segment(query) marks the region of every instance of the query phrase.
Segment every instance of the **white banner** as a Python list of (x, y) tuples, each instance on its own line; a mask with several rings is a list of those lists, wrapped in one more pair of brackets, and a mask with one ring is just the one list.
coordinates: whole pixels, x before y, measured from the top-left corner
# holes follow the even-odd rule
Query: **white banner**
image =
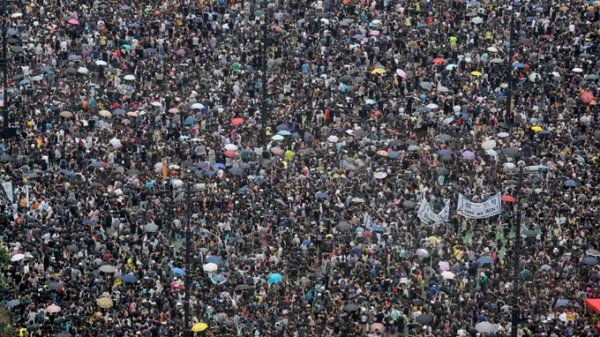
[(448, 221), (449, 217), (450, 205), (450, 200), (447, 201), (444, 207), (441, 212), (436, 214), (431, 208), (426, 198), (423, 197), (420, 203), (417, 217), (418, 216), (421, 221), (425, 223), (430, 223), (432, 222), (437, 225), (443, 222)]
[(372, 219), (369, 215), (369, 214), (365, 212), (364, 215), (364, 221), (363, 225), (365, 228), (366, 229), (370, 229), (374, 226), (376, 225)]
[(499, 193), (482, 203), (474, 203), (465, 198), (461, 193), (459, 196), (457, 206), (457, 214), (467, 217), (475, 219), (482, 219), (491, 217), (500, 214), (502, 210), (501, 196)]
[(14, 200), (13, 187), (12, 182), (1, 182), (2, 186), (7, 196), (11, 203), (15, 201)]

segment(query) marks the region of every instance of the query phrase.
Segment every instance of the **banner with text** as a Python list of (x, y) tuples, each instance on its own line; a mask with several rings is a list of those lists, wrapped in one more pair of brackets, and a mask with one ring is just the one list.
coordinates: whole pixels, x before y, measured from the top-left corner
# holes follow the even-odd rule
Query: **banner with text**
[(436, 214), (431, 208), (426, 198), (423, 197), (420, 203), (418, 213), (417, 215), (422, 222), (426, 223), (430, 223), (432, 222), (437, 225), (448, 220), (450, 211), (450, 200), (447, 201), (444, 207), (441, 212)]
[(10, 202), (14, 202), (13, 186), (12, 182), (1, 182), (2, 186)]
[(459, 196), (457, 206), (457, 214), (467, 217), (475, 219), (482, 219), (492, 217), (501, 213), (502, 209), (501, 195), (499, 193), (482, 203), (474, 203), (470, 201), (461, 194)]

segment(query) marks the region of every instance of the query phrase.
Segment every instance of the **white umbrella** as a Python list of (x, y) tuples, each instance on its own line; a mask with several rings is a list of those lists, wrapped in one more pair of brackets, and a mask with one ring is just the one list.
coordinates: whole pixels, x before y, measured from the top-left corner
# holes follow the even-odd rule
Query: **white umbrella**
[(476, 325), (475, 328), (479, 333), (493, 333), (497, 331), (496, 327), (492, 324), (488, 322), (481, 322)]
[(89, 70), (88, 69), (84, 67), (81, 67), (77, 69), (77, 72), (83, 74), (88, 74), (89, 72)]
[(125, 76), (124, 75), (124, 80), (132, 81), (135, 80), (135, 76), (130, 74)]
[(276, 135), (271, 138), (273, 140), (279, 141), (284, 139), (285, 138), (281, 135)]
[(449, 271), (445, 271), (441, 273), (441, 274), (444, 279), (448, 279), (453, 280), (455, 278), (455, 274)]
[(10, 16), (13, 18), (19, 18), (23, 16), (23, 14), (19, 12), (18, 13), (14, 13)]
[(577, 68), (573, 68), (572, 71), (576, 73), (582, 73), (583, 71), (583, 69), (576, 67)]
[(426, 107), (430, 109), (436, 109), (440, 107), (438, 105), (434, 103), (431, 103), (426, 106)]
[(529, 75), (529, 79), (531, 82), (535, 82), (537, 80), (541, 80), (541, 78), (540, 74), (534, 72)]
[(231, 150), (235, 151), (239, 149), (238, 148), (236, 145), (232, 144), (227, 144), (224, 146), (225, 150)]
[(424, 257), (428, 257), (429, 255), (428, 251), (424, 249), (417, 249), (416, 254), (419, 256)]
[(148, 232), (155, 232), (157, 231), (159, 227), (154, 223), (150, 223), (145, 226), (145, 230)]
[(218, 265), (214, 263), (208, 263), (203, 266), (203, 270), (207, 272), (214, 272), (218, 269)]
[(555, 71), (553, 72), (550, 73), (550, 74), (555, 77), (561, 77), (560, 73), (559, 73)]
[(95, 62), (96, 65), (101, 66), (106, 66), (107, 64), (108, 63), (102, 60), (99, 60)]
[(472, 19), (471, 22), (475, 24), (479, 24), (483, 22), (483, 18), (479, 17), (476, 17)]
[(204, 108), (204, 105), (200, 103), (195, 103), (191, 105), (191, 109), (194, 109), (199, 110)]
[(495, 150), (491, 149), (487, 150), (486, 149), (486, 153), (491, 156), (497, 156), (498, 154)]
[(25, 255), (23, 254), (16, 254), (12, 256), (11, 259), (12, 262), (15, 262), (23, 260), (25, 257)]
[(498, 49), (495, 47), (489, 47), (486, 49), (490, 52), (498, 52)]
[(385, 172), (377, 172), (373, 174), (376, 179), (385, 179), (383, 178), (387, 177), (387, 173)]
[(98, 270), (105, 273), (112, 273), (116, 271), (116, 267), (109, 265), (102, 265)]
[(496, 146), (496, 141), (494, 140), (489, 140), (482, 143), (482, 148), (485, 150), (490, 150), (495, 148)]
[(453, 111), (456, 113), (461, 111), (461, 106), (457, 105), (453, 107)]
[(336, 136), (334, 135), (330, 135), (332, 136), (329, 136), (327, 140), (331, 143), (337, 143), (339, 140), (340, 139)]

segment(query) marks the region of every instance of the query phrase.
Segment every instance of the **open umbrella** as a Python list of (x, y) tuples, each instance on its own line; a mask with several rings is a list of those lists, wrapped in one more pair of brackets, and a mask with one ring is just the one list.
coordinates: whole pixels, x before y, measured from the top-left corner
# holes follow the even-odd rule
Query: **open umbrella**
[(429, 324), (433, 321), (433, 317), (431, 315), (427, 314), (422, 314), (418, 316), (417, 316), (415, 320), (419, 323), (423, 325), (425, 325)]
[(49, 306), (45, 309), (46, 312), (50, 314), (57, 313), (61, 311), (61, 307), (55, 304), (53, 304)]
[(495, 326), (495, 325), (492, 324), (488, 322), (482, 322), (475, 325), (475, 329), (480, 333), (493, 333), (497, 330)]
[(102, 265), (98, 270), (105, 273), (112, 273), (116, 271), (116, 267), (115, 266), (107, 265)]
[(136, 275), (130, 274), (124, 274), (126, 275), (122, 275), (121, 278), (122, 281), (128, 283), (135, 283), (137, 281), (137, 277), (134, 276)]
[(455, 274), (449, 271), (443, 271), (441, 274), (444, 279), (451, 279), (451, 280), (455, 278)]
[(47, 285), (50, 290), (59, 290), (64, 289), (64, 285), (61, 283), (57, 282), (53, 282)]
[(208, 263), (221, 264), (223, 261), (221, 257), (217, 256), (210, 256), (206, 258), (206, 262)]
[(102, 297), (98, 299), (97, 298), (96, 303), (100, 308), (107, 309), (112, 307), (114, 303), (113, 304), (113, 300), (108, 297)]
[(215, 284), (222, 284), (226, 282), (226, 278), (223, 275), (219, 274), (218, 275), (214, 275), (211, 277), (211, 281)]
[(184, 270), (180, 268), (174, 267), (173, 269), (172, 267), (172, 272), (177, 275), (181, 276), (185, 276), (186, 274)]
[(214, 272), (218, 269), (218, 265), (214, 263), (208, 263), (204, 265), (203, 266), (203, 270), (210, 273), (210, 272)]
[(24, 254), (16, 254), (12, 256), (11, 257), (11, 262), (17, 262), (22, 260), (26, 257), (25, 256)]
[(585, 258), (582, 261), (583, 264), (588, 265), (594, 265), (598, 264), (599, 261), (595, 258), (590, 256)]
[(353, 312), (358, 311), (360, 307), (358, 305), (351, 303), (346, 305), (345, 304), (344, 311), (347, 312)]
[(277, 273), (273, 273), (268, 276), (268, 282), (274, 284), (281, 282), (283, 280), (283, 276), (281, 274)]
[(198, 324), (193, 325), (191, 329), (192, 332), (201, 332), (205, 331), (208, 327), (209, 326), (205, 323), (196, 323)]

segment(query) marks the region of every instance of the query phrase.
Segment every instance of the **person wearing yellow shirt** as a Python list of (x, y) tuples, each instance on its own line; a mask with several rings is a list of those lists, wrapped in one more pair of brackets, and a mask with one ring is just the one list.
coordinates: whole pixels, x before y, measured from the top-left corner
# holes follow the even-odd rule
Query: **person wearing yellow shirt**
[(458, 42), (458, 38), (455, 36), (451, 36), (449, 40), (450, 45), (452, 48), (456, 48), (457, 42)]

